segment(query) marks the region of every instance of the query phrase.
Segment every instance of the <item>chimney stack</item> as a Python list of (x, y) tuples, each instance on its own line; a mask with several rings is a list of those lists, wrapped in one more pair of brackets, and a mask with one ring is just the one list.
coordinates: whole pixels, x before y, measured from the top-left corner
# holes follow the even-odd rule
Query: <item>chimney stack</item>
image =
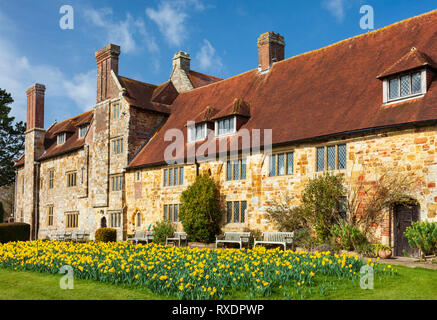
[(187, 74), (190, 70), (190, 61), (191, 59), (189, 53), (181, 51), (180, 51), (176, 53), (173, 58), (173, 69), (181, 69), (185, 71)]
[(44, 107), (45, 91), (46, 89), (44, 85), (40, 84), (35, 84), (28, 88), (26, 94), (27, 92), (27, 115), (26, 132), (36, 128), (39, 129), (44, 129)]
[(112, 44), (109, 44), (95, 53), (95, 57), (97, 62), (97, 103), (101, 102), (108, 99), (118, 96), (118, 90), (116, 84), (112, 81), (111, 70), (118, 76), (118, 70), (120, 50), (120, 46)]
[(259, 71), (261, 72), (268, 71), (274, 62), (280, 61), (284, 59), (284, 52), (285, 44), (284, 37), (279, 34), (272, 32), (268, 32), (263, 34), (259, 37), (257, 42), (259, 58)]

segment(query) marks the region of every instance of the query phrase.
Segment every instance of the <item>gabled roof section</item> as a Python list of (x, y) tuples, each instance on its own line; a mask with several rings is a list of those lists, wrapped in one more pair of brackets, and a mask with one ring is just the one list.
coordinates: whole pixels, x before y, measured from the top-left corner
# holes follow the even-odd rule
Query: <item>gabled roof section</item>
[(197, 123), (208, 122), (212, 120), (215, 115), (220, 111), (215, 108), (210, 106), (207, 106), (205, 109), (200, 112), (198, 116), (194, 119), (193, 119), (195, 123)]
[[(171, 115), (160, 131), (138, 154), (127, 168), (164, 165), (164, 152), (172, 142), (164, 140), (165, 132), (170, 129), (179, 129), (186, 135), (185, 124), (197, 118), (206, 106), (215, 106), (231, 105), (236, 97), (250, 103), (250, 118), (239, 129), (261, 130), (261, 142), (263, 129), (272, 129), (272, 145), (288, 144), (355, 132), (361, 132), (377, 128), (396, 127), (437, 121), (437, 86), (435, 82), (431, 83), (426, 95), (421, 98), (398, 103), (395, 107), (387, 108), (383, 105), (383, 95), (382, 84), (376, 77), (393, 62), (393, 57), (402, 57), (414, 47), (418, 48), (427, 53), (432, 61), (437, 61), (437, 10), (416, 17), (411, 18), (384, 28), (363, 34), (317, 50), (299, 55), (273, 64), (270, 72), (261, 74), (257, 69), (180, 94), (173, 103)], [(187, 145), (185, 145), (185, 157), (187, 154)]]
[(399, 73), (410, 70), (416, 69), (422, 67), (428, 66), (434, 68), (435, 68), (435, 65), (431, 58), (424, 53), (420, 51), (413, 46), (410, 51), (401, 58), (395, 63), (384, 71), (384, 72), (376, 77), (380, 79)]
[(194, 88), (198, 88), (223, 80), (223, 79), (214, 76), (208, 75), (192, 70), (190, 70), (187, 75)]
[[(83, 147), (85, 143), (85, 138), (79, 138), (79, 132), (78, 127), (84, 124), (91, 123), (93, 119), (94, 112), (91, 110), (77, 116), (53, 125), (48, 129), (46, 133), (44, 142), (45, 150), (38, 160), (42, 160), (77, 150)], [(61, 145), (57, 145), (56, 135), (62, 132), (68, 132), (72, 134), (67, 135), (65, 143)]]
[(153, 93), (152, 100), (152, 102), (158, 103), (166, 105), (171, 105), (173, 102), (177, 97), (179, 93), (178, 92), (171, 81), (168, 81), (158, 86), (157, 86)]
[(214, 120), (235, 115), (241, 116), (244, 117), (250, 117), (250, 106), (247, 102), (242, 99), (236, 98), (233, 102), (216, 114), (213, 119)]
[(125, 91), (124, 96), (128, 103), (132, 106), (145, 110), (168, 114), (171, 112), (168, 106), (158, 103), (153, 102), (152, 99), (154, 92), (157, 88), (157, 86), (128, 78), (120, 76), (118, 76), (119, 83)]

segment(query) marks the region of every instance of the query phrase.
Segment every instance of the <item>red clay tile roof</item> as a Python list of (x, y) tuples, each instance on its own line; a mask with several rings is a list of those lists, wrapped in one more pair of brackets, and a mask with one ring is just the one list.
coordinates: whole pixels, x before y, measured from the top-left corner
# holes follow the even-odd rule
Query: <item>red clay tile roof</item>
[(208, 75), (191, 70), (190, 70), (187, 76), (195, 89), (196, 88), (202, 87), (209, 84), (217, 82), (223, 80), (220, 78), (216, 77), (209, 75)]
[(167, 114), (170, 113), (169, 107), (161, 104), (152, 102), (152, 98), (155, 90), (158, 86), (119, 76), (118, 77), (121, 86), (126, 89), (125, 98), (130, 105), (143, 109)]
[(435, 63), (425, 54), (414, 47), (410, 51), (399, 60), (395, 64), (391, 66), (381, 74), (376, 77), (378, 78), (382, 78), (399, 73), (405, 71), (415, 69), (420, 67), (429, 66), (435, 69)]
[(208, 105), (220, 109), (230, 105), (236, 97), (250, 102), (250, 119), (240, 128), (253, 129), (273, 129), (273, 141), (274, 145), (330, 136), (338, 134), (389, 126), (395, 126), (437, 120), (437, 82), (432, 82), (426, 95), (422, 98), (398, 104), (392, 108), (387, 108), (382, 105), (382, 83), (376, 77), (404, 56), (413, 47), (419, 48), (433, 61), (437, 61), (437, 10), (432, 12), (397, 23), (388, 27), (354, 37), (321, 49), (303, 54), (275, 63), (268, 73), (260, 74), (257, 69), (196, 89), (179, 94), (172, 106), (172, 112), (166, 123), (158, 133), (138, 154), (129, 164), (129, 168), (164, 164), (164, 151), (172, 142), (164, 142), (164, 134), (168, 129), (179, 128), (186, 134), (185, 126), (187, 121), (195, 119)]
[(245, 117), (250, 117), (250, 105), (245, 101), (241, 99), (236, 98), (233, 102), (226, 107), (222, 109), (212, 118), (213, 120), (231, 116), (232, 115), (239, 115)]

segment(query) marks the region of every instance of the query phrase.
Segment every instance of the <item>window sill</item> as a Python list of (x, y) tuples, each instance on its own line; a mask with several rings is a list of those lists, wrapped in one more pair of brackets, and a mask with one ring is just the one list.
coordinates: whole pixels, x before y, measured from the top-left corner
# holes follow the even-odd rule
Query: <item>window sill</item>
[(387, 100), (388, 101), (383, 104), (385, 105), (389, 105), (398, 103), (415, 99), (424, 97), (425, 95), (424, 93), (420, 93), (418, 94), (410, 95), (408, 96), (395, 99)]

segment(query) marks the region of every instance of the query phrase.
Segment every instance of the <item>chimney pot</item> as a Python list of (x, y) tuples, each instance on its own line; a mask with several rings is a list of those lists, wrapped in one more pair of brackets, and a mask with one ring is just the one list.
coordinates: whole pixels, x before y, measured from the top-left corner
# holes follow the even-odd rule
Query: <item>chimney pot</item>
[(268, 32), (263, 34), (259, 37), (257, 42), (259, 58), (259, 69), (261, 72), (269, 70), (273, 63), (280, 61), (284, 59), (284, 54), (285, 42), (284, 37), (279, 34), (272, 32)]
[(46, 89), (44, 85), (40, 84), (35, 84), (30, 87), (26, 90), (27, 96), (27, 115), (26, 130), (28, 131), (37, 128), (44, 129), (44, 107), (45, 91)]

